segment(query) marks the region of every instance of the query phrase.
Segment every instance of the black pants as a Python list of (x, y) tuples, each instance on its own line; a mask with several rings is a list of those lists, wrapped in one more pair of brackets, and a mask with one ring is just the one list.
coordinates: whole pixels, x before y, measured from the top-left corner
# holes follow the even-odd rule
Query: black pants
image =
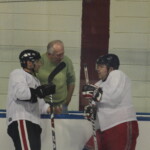
[(8, 135), (12, 138), (13, 142), (14, 142), (15, 150), (41, 150), (41, 131), (42, 131), (39, 125), (38, 125), (26, 120), (18, 120), (20, 121), (15, 121), (9, 125), (7, 131)]

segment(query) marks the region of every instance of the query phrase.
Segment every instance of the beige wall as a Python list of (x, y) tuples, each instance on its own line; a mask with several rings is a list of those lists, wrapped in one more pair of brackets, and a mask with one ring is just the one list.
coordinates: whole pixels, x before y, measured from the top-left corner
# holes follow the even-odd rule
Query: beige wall
[[(70, 110), (78, 110), (79, 94), (80, 53), (81, 47), (81, 28), (82, 6), (82, 0), (77, 0), (71, 1), (52, 1), (24, 2), (4, 3), (0, 3), (0, 74), (0, 109), (5, 109), (6, 97), (7, 92), (8, 76), (11, 70), (19, 67), (18, 58), (20, 51), (26, 48), (31, 48), (39, 50), (42, 53), (46, 51), (46, 45), (50, 40), (59, 39), (64, 41), (66, 49), (66, 54), (72, 59), (75, 69), (77, 79), (76, 86), (72, 101), (69, 107)], [(131, 78), (133, 86), (132, 90), (133, 96), (133, 102), (137, 112), (150, 112), (150, 0), (110, 0), (110, 35), (109, 52), (115, 53), (119, 55), (121, 61), (121, 65), (120, 69), (124, 71)]]
[(133, 87), (132, 89), (133, 97), (133, 102), (137, 111), (140, 112), (150, 112), (150, 0), (111, 0), (111, 4), (110, 9), (111, 7), (110, 16), (110, 41), (109, 50), (110, 52), (118, 54), (120, 58), (121, 62), (121, 69), (131, 78)]
[(5, 109), (7, 91), (7, 87), (9, 74), (13, 69), (20, 67), (18, 60), (18, 56), (21, 51), (27, 48), (35, 49), (43, 53), (46, 51), (46, 47), (48, 42), (55, 39), (60, 39), (64, 42), (65, 46), (66, 54), (72, 59), (75, 70), (77, 80), (76, 82), (76, 86), (72, 101), (69, 107), (70, 110), (78, 110), (79, 88), (80, 59), (81, 39), (81, 21), (82, 1), (78, 0), (72, 1), (48, 1), (26, 2), (18, 2), (0, 3), (0, 109)]

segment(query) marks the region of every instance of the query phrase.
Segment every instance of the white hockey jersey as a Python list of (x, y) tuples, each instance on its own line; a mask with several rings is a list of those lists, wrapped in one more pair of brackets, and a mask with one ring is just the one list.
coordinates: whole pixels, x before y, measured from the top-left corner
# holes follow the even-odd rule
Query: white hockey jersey
[(97, 119), (98, 123), (100, 126), (101, 131), (103, 131), (115, 126), (121, 123), (129, 121), (137, 120), (136, 118), (136, 114), (132, 104), (131, 91), (130, 79), (121, 71), (119, 70), (115, 70), (111, 72), (110, 73), (106, 81), (105, 82), (99, 81), (95, 84), (97, 86), (102, 88), (103, 92), (102, 99), (101, 101), (97, 103), (98, 110), (97, 115)]
[(26, 72), (22, 69), (15, 69), (15, 70), (11, 72), (9, 79), (8, 90), (8, 99), (6, 109), (7, 124), (9, 125), (12, 122), (18, 120), (27, 120), (40, 125), (40, 117), (41, 113), (46, 113), (47, 110), (49, 106), (50, 105), (45, 103), (44, 99), (39, 99), (38, 97), (38, 101), (36, 103), (32, 103), (29, 101), (31, 97), (30, 89), (28, 88), (35, 88), (40, 85), (40, 83), (38, 79), (32, 75)]

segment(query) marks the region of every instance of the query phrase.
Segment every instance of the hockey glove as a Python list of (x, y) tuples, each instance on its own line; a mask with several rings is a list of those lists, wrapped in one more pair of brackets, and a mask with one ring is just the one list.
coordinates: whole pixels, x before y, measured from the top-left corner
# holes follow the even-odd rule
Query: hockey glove
[(45, 84), (40, 86), (36, 88), (36, 95), (40, 98), (44, 98), (44, 97), (55, 93), (56, 85), (55, 85), (52, 83), (48, 84)]
[(103, 93), (101, 88), (98, 88), (97, 86), (90, 84), (88, 85), (84, 85), (82, 89), (82, 94), (84, 97), (88, 99), (91, 98), (95, 101), (99, 102), (101, 100), (102, 94)]
[(47, 96), (55, 93), (56, 85), (55, 85), (52, 83), (48, 84), (45, 84), (37, 87), (36, 89), (30, 88), (31, 94), (31, 102), (36, 102), (37, 101), (37, 97), (42, 98), (46, 97)]
[(84, 107), (84, 113), (85, 113), (88, 120), (90, 120), (93, 114), (93, 119), (96, 120), (96, 113), (97, 111), (96, 106), (92, 105), (93, 106), (88, 105)]

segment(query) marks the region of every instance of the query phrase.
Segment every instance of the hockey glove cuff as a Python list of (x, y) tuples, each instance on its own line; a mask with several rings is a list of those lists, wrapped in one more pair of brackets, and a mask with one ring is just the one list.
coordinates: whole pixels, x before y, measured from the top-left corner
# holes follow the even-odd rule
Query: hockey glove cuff
[(37, 101), (37, 99), (36, 90), (32, 88), (30, 88), (31, 96), (30, 102), (32, 103), (36, 103)]

